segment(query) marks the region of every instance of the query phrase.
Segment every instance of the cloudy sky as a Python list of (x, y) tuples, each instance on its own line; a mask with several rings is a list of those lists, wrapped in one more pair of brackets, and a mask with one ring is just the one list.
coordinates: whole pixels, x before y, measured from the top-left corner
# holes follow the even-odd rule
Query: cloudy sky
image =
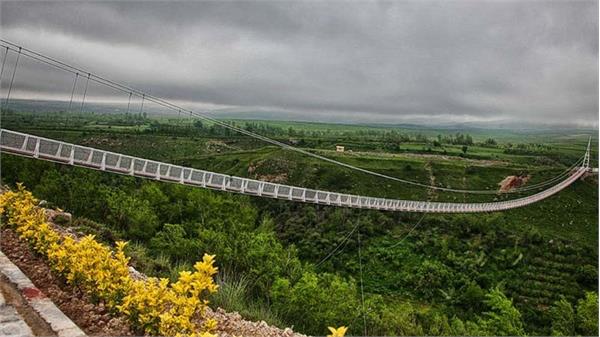
[[(470, 122), (502, 121), (598, 126), (598, 3), (594, 1), (448, 1), (344, 2), (340, 1), (280, 2), (51, 2), (1, 1), (0, 21), (2, 38), (82, 67), (110, 78), (193, 107), (230, 111), (251, 116), (270, 116), (275, 118), (351, 122)], [(15, 84), (15, 96), (22, 97), (68, 99), (73, 78), (23, 59)], [(90, 87), (90, 97), (108, 97), (112, 93)]]

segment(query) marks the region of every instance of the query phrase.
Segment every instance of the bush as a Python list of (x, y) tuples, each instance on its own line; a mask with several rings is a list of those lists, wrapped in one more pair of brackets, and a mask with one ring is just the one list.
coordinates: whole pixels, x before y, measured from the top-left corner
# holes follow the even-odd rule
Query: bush
[(482, 335), (499, 336), (524, 336), (525, 333), (520, 312), (513, 306), (512, 300), (508, 299), (500, 289), (496, 287), (491, 290), (486, 296), (486, 304), (490, 310), (483, 313), (483, 317), (478, 320), (478, 330), (476, 334)]
[(125, 247), (126, 255), (130, 257), (130, 264), (137, 270), (147, 275), (162, 276), (167, 276), (170, 272), (171, 266), (172, 264), (169, 258), (162, 254), (161, 254), (156, 257), (152, 257), (147, 247), (137, 242), (132, 242)]
[(437, 294), (437, 289), (442, 289), (449, 281), (451, 273), (447, 266), (436, 260), (425, 260), (415, 268), (412, 273), (409, 281), (414, 287), (415, 291), (426, 298), (431, 299)]
[(271, 290), (271, 295), (273, 306), (282, 316), (286, 321), (297, 322), (296, 328), (310, 334), (319, 334), (324, 327), (333, 325), (337, 326), (345, 324), (360, 316), (360, 302), (357, 297), (357, 289), (354, 281), (346, 281), (336, 275), (328, 274), (316, 274), (307, 270), (297, 282), (293, 283), (287, 279), (279, 278), (275, 281)]
[(598, 294), (594, 292), (585, 292), (585, 298), (578, 301), (577, 306), (577, 311), (576, 316), (578, 332), (583, 335), (592, 336), (598, 335)]
[(576, 275), (577, 281), (584, 286), (588, 287), (592, 287), (597, 286), (598, 278), (598, 272), (597, 267), (589, 264), (585, 264), (577, 268)]
[(84, 233), (94, 235), (96, 239), (106, 243), (113, 243), (119, 239), (119, 234), (114, 231), (110, 228), (103, 224), (90, 220), (86, 218), (76, 217), (73, 222), (71, 226)]
[(558, 301), (556, 301), (550, 310), (550, 314), (552, 323), (552, 327), (551, 331), (553, 336), (570, 336), (575, 334), (575, 314), (572, 305), (563, 297)]
[(159, 225), (158, 219), (147, 200), (142, 200), (138, 199), (133, 196), (121, 191), (117, 191), (108, 195), (107, 201), (109, 209), (109, 220), (123, 230), (131, 238), (144, 241), (150, 239), (155, 233)]
[(172, 261), (184, 261), (197, 260), (201, 254), (201, 248), (198, 241), (186, 238), (186, 233), (182, 225), (176, 224), (164, 224), (163, 229), (156, 234), (150, 241), (150, 249), (156, 254), (154, 255), (164, 254), (169, 257)]
[(52, 269), (64, 277), (68, 283), (78, 287), (95, 299), (105, 302), (109, 308), (116, 309), (128, 316), (134, 326), (140, 328), (147, 334), (175, 335), (180, 334), (199, 334), (203, 336), (213, 336), (209, 333), (216, 327), (216, 322), (207, 318), (199, 328), (194, 321), (202, 319), (207, 302), (202, 298), (218, 289), (211, 278), (218, 271), (214, 264), (214, 256), (204, 255), (202, 262), (197, 262), (194, 266), (194, 272), (180, 271), (178, 280), (172, 284), (166, 279), (151, 278), (147, 281), (135, 281), (129, 276), (128, 258), (124, 255), (125, 242), (117, 242), (114, 253), (109, 247), (98, 243), (91, 234), (78, 241), (70, 236), (61, 237), (46, 221), (45, 211), (36, 206), (38, 201), (20, 185), (17, 192), (8, 191), (0, 195), (0, 213), (7, 215), (8, 220), (20, 237), (30, 243), (36, 251), (47, 258)]

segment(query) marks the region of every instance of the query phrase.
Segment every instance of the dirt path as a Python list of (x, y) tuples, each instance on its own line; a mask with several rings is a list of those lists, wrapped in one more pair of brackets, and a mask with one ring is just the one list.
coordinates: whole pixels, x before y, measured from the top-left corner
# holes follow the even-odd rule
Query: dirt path
[[(431, 186), (435, 186), (436, 180), (431, 163), (430, 161), (426, 161), (424, 165), (425, 170), (428, 172), (429, 178), (429, 182)], [(436, 189), (430, 188), (427, 191), (428, 196), (428, 200), (432, 201), (437, 200), (437, 196), (438, 196)]]

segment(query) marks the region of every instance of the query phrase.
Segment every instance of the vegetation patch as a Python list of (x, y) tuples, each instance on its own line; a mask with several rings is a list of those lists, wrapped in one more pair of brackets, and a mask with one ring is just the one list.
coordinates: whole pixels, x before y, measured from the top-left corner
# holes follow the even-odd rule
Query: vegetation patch
[(172, 284), (166, 279), (150, 279), (146, 281), (133, 280), (129, 275), (128, 260), (124, 253), (125, 242), (118, 242), (114, 253), (110, 248), (95, 241), (93, 236), (87, 236), (78, 241), (70, 236), (61, 237), (46, 221), (45, 211), (37, 207), (38, 201), (20, 185), (17, 192), (9, 191), (0, 194), (0, 212), (7, 215), (8, 223), (13, 226), (21, 238), (29, 242), (37, 252), (46, 257), (52, 269), (62, 275), (68, 284), (77, 286), (94, 299), (128, 316), (132, 323), (147, 334), (214, 336), (210, 333), (216, 328), (216, 321), (208, 319), (203, 322), (202, 326), (197, 326), (192, 320), (201, 319), (207, 302), (202, 297), (205, 292), (215, 292), (217, 287), (213, 282), (212, 277), (217, 271), (214, 265), (214, 256), (205, 255), (203, 261), (196, 264), (193, 272), (181, 272), (178, 281)]

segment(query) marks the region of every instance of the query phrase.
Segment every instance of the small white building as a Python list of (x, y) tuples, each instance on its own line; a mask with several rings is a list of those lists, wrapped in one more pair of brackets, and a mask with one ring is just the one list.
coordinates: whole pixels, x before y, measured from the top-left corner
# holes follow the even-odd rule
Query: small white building
[(345, 151), (345, 147), (343, 146), (336, 145), (336, 152), (343, 152)]

